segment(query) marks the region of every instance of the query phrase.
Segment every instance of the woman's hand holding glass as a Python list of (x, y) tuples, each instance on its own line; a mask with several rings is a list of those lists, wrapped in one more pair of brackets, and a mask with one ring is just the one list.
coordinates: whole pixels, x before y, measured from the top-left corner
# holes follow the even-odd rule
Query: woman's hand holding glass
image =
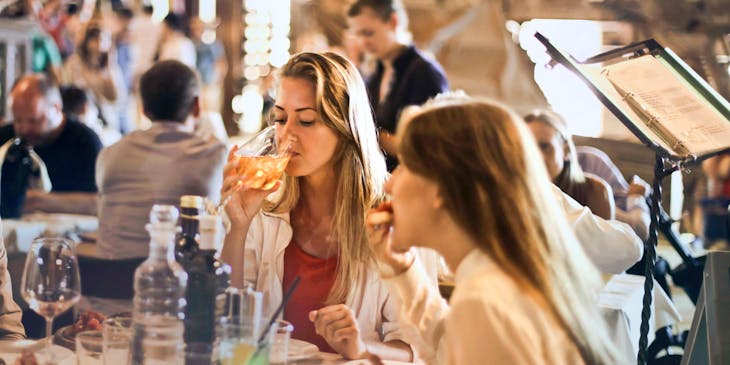
[(224, 178), (221, 193), (222, 199), (221, 206), (224, 207), (232, 226), (240, 226), (250, 222), (261, 207), (266, 197), (270, 194), (278, 190), (282, 182), (277, 180), (269, 189), (249, 188), (244, 182), (240, 174), (239, 176), (240, 166), (243, 161), (235, 155), (238, 147), (234, 147), (229, 154), (227, 163), (224, 168)]
[[(271, 126), (264, 129), (242, 145), (234, 147), (228, 157), (228, 162), (224, 169), (224, 179), (219, 210), (224, 206), (232, 224), (249, 222), (260, 208), (266, 196), (278, 189), (281, 184), (281, 177), (292, 155), (292, 139), (287, 139), (282, 142), (278, 140), (276, 126)], [(230, 204), (233, 200), (237, 201)]]

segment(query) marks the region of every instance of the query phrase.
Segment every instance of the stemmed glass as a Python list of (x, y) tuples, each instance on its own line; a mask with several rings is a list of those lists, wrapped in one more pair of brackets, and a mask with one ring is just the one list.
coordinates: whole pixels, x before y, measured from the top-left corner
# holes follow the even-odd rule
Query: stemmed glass
[(48, 363), (53, 363), (53, 358), (51, 350), (52, 336), (52, 327), (53, 319), (73, 306), (80, 299), (81, 287), (78, 263), (69, 240), (62, 238), (39, 238), (33, 241), (26, 259), (21, 285), (21, 294), (31, 309), (45, 318), (47, 339), (46, 348)]
[(237, 168), (230, 173), (237, 175), (240, 179), (237, 185), (229, 194), (222, 198), (216, 210), (220, 214), (225, 206), (239, 189), (245, 186), (252, 189), (271, 189), (281, 177), (292, 155), (292, 139), (278, 141), (276, 134), (276, 126), (272, 125), (262, 130), (237, 148), (234, 156), (237, 160)]

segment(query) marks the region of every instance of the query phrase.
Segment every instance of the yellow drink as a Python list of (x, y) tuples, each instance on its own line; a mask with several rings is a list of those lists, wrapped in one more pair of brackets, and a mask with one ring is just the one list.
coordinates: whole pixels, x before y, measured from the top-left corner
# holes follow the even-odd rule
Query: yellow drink
[(233, 348), (232, 357), (221, 358), (222, 365), (243, 365), (247, 364), (253, 354), (257, 350), (255, 345), (243, 342), (241, 342), (234, 345)]
[(267, 156), (245, 157), (239, 157), (238, 162), (237, 173), (245, 185), (250, 188), (257, 189), (270, 189), (282, 175), (288, 163), (291, 156), (287, 153), (279, 156)]

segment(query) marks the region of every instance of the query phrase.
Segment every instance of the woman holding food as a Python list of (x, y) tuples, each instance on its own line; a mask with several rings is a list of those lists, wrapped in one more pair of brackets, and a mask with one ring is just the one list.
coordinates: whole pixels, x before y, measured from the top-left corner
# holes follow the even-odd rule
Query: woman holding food
[[(368, 239), (378, 260), (381, 276), (401, 304), (401, 322), (418, 329), (412, 337), (406, 337), (427, 363), (438, 364), (623, 364), (612, 347), (596, 305), (595, 290), (599, 284), (598, 274), (576, 241), (560, 211), (539, 153), (525, 125), (510, 111), (495, 103), (461, 97), (438, 100), (409, 115), (399, 129), (399, 166), (385, 186), (393, 207), (373, 210), (368, 217)], [(439, 251), (455, 274), (455, 288), (448, 305), (424, 280), (422, 266), (409, 249), (416, 244)]]

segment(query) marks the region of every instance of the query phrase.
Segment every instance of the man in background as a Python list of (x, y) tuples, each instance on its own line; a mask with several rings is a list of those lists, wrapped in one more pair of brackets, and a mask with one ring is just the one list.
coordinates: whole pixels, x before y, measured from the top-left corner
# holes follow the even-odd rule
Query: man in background
[(27, 190), (23, 212), (42, 211), (46, 212), (88, 214), (96, 214), (96, 188), (94, 180), (94, 168), (97, 156), (102, 147), (101, 141), (94, 131), (78, 121), (70, 120), (63, 116), (62, 100), (58, 87), (46, 76), (39, 74), (29, 74), (20, 78), (10, 93), (10, 109), (14, 118), (13, 123), (0, 128), (0, 146), (19, 138), (29, 144), (44, 163), (53, 189), (49, 193), (34, 189)]
[(200, 89), (196, 74), (192, 69), (177, 61), (159, 61), (142, 76), (139, 84), (144, 113), (152, 121), (150, 129), (135, 131), (125, 136), (117, 143), (102, 150), (97, 162), (96, 179), (99, 190), (99, 236), (97, 244), (97, 254), (108, 259), (123, 259), (147, 257), (149, 247), (149, 236), (145, 228), (152, 204), (168, 204), (177, 205), (181, 195), (198, 195), (217, 201), (222, 183), (223, 167), (226, 161), (226, 146), (216, 139), (200, 137), (194, 133), (194, 124), (200, 114), (199, 95)]

